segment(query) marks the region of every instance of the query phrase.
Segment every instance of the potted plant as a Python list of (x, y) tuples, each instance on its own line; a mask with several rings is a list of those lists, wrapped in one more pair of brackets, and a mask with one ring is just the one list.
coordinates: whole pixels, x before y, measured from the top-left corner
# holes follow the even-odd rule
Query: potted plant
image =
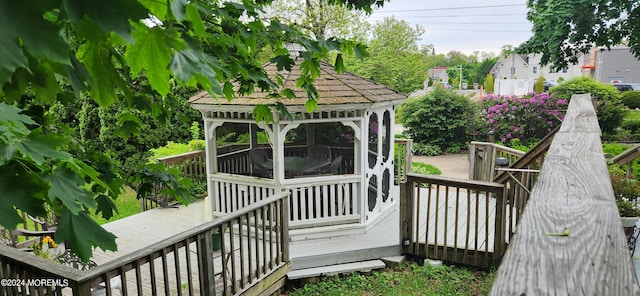
[(636, 223), (640, 216), (640, 211), (635, 203), (625, 200), (619, 199), (615, 201), (619, 211), (622, 224), (626, 228), (630, 227), (634, 227)]
[(640, 216), (640, 208), (637, 202), (640, 195), (640, 185), (637, 180), (631, 178), (627, 178), (622, 170), (618, 167), (612, 166), (609, 170), (613, 189), (622, 224), (625, 229), (625, 233), (632, 234), (633, 232), (633, 228)]

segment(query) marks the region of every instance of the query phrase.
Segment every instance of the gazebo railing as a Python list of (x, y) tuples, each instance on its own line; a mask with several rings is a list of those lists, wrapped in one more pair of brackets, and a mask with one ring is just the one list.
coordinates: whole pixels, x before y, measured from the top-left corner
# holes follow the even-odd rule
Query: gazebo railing
[(210, 184), (212, 187), (212, 209), (214, 213), (223, 214), (231, 213), (265, 199), (275, 194), (276, 188), (274, 183), (269, 179), (246, 176), (239, 176), (227, 174), (215, 174), (211, 177)]
[(290, 218), (290, 224), (291, 228), (301, 228), (313, 226), (324, 226), (337, 224), (356, 223), (360, 221), (361, 217), (360, 203), (358, 198), (361, 179), (360, 175), (343, 175), (338, 179), (333, 176), (324, 176), (309, 178), (302, 178), (287, 180), (283, 187), (290, 191), (290, 207), (291, 211)]
[[(361, 180), (359, 175), (343, 175), (338, 179), (333, 176), (323, 176), (288, 179), (281, 187), (290, 192), (290, 222), (291, 228), (300, 228), (351, 223), (358, 223), (361, 218), (361, 204), (358, 199), (359, 193), (359, 185)], [(276, 192), (276, 187), (270, 179), (222, 174), (215, 174), (211, 181), (214, 188), (212, 205), (214, 214), (222, 215), (234, 212), (270, 197)]]

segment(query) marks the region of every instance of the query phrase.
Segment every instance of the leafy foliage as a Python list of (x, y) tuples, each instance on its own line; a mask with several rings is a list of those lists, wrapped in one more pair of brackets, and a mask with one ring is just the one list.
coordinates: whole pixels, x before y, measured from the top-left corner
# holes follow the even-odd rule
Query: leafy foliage
[(416, 143), (430, 145), (437, 147), (442, 151), (453, 153), (466, 149), (470, 138), (471, 131), (475, 126), (475, 120), (477, 117), (477, 109), (472, 101), (467, 97), (455, 94), (454, 92), (446, 90), (440, 87), (436, 87), (433, 91), (426, 95), (421, 97), (411, 98), (404, 103), (399, 110), (404, 120), (403, 124), (406, 129), (405, 133)]
[(467, 268), (451, 266), (433, 267), (428, 265), (422, 266), (412, 263), (400, 267), (396, 269), (387, 269), (383, 271), (377, 271), (367, 276), (357, 273), (350, 274), (343, 277), (328, 277), (316, 283), (309, 283), (304, 286), (289, 293), (293, 296), (316, 295), (424, 295), (487, 295), (495, 277), (495, 270), (488, 271), (479, 271)]
[(484, 82), (484, 91), (485, 89), (486, 93), (491, 94), (494, 92), (494, 83), (495, 85), (494, 79), (492, 74), (487, 74), (485, 79)]
[(520, 46), (519, 51), (523, 53), (542, 53), (541, 64), (551, 63), (556, 71), (566, 67), (569, 63), (576, 64), (581, 53), (587, 53), (592, 47), (604, 46), (608, 48), (626, 41), (635, 55), (640, 58), (640, 6), (637, 0), (621, 0), (611, 1), (589, 0), (578, 1), (570, 0), (558, 0), (554, 1), (540, 0), (527, 0), (529, 11), (527, 17), (533, 24), (533, 37)]
[(632, 109), (640, 108), (640, 91), (628, 91), (624, 92), (620, 95), (622, 103), (629, 108)]
[[(117, 197), (123, 188), (123, 177), (112, 166), (113, 160), (107, 155), (112, 153), (123, 168), (134, 168), (144, 156), (133, 162), (129, 154), (137, 144), (129, 141), (152, 135), (151, 131), (167, 122), (172, 115), (179, 117), (172, 92), (176, 85), (205, 89), (213, 94), (232, 98), (235, 90), (230, 82), (235, 81), (238, 93), (248, 93), (257, 88), (278, 90), (278, 82), (269, 79), (257, 58), (262, 48), (271, 48), (276, 58), (290, 59), (284, 43), (296, 42), (306, 48), (300, 87), (308, 91), (309, 108), (316, 106), (317, 95), (313, 82), (317, 75), (318, 60), (326, 58), (331, 50), (363, 53), (361, 46), (353, 42), (336, 38), (309, 38), (294, 27), (285, 25), (274, 19), (265, 21), (260, 18), (263, 7), (272, 1), (250, 0), (239, 2), (173, 0), (164, 2), (115, 0), (75, 1), (52, 0), (29, 3), (6, 1), (0, 3), (0, 189), (0, 224), (9, 229), (15, 227), (17, 219), (16, 209), (23, 210), (35, 216), (42, 214), (46, 205), (61, 218), (55, 241), (68, 240), (73, 251), (86, 261), (90, 258), (92, 246), (115, 250), (115, 238), (91, 221), (86, 212), (95, 209), (107, 218), (112, 215), (113, 203), (108, 200)], [(384, 4), (382, 0), (328, 0), (332, 3), (370, 12), (372, 6)], [(85, 120), (77, 124), (72, 115), (85, 110)], [(282, 109), (280, 105), (265, 107), (271, 115), (270, 108)], [(173, 186), (182, 201), (180, 186)], [(146, 176), (162, 173), (151, 169)]]
[(417, 43), (425, 30), (420, 27), (412, 27), (405, 21), (392, 18), (385, 18), (382, 22), (375, 25), (372, 30), (372, 38), (368, 41), (370, 57), (363, 61), (350, 59), (346, 65), (349, 70), (359, 75), (395, 89), (403, 93), (407, 93), (421, 88), (425, 79), (426, 57), (420, 53)]
[(640, 184), (635, 178), (627, 178), (624, 171), (615, 165), (610, 165), (609, 170), (610, 178), (617, 206), (621, 217), (640, 217), (640, 209), (637, 203), (640, 196)]
[(533, 87), (533, 91), (536, 93), (541, 93), (545, 91), (544, 83), (546, 79), (542, 76), (539, 76), (536, 80), (536, 81)]
[(296, 24), (302, 28), (304, 32), (308, 32), (313, 36), (330, 36), (350, 39), (362, 42), (367, 34), (369, 26), (365, 19), (366, 13), (362, 11), (349, 10), (346, 6), (337, 4), (332, 4), (327, 0), (296, 1), (286, 0), (274, 0), (269, 6), (265, 12), (268, 17), (276, 17), (289, 24)]
[(566, 81), (549, 89), (549, 92), (559, 99), (569, 100), (573, 94), (577, 94), (586, 93), (590, 94), (592, 98), (598, 100), (597, 116), (600, 127), (603, 133), (610, 135), (615, 133), (615, 131), (621, 124), (627, 109), (621, 102), (619, 97), (621, 93), (614, 87), (597, 81), (587, 77), (578, 77)]
[(493, 131), (495, 137), (505, 144), (509, 145), (514, 139), (518, 139), (517, 143), (524, 143), (525, 146), (542, 138), (554, 128), (560, 124), (563, 117), (563, 110), (566, 109), (567, 99), (559, 99), (546, 93), (536, 94), (534, 92), (522, 97), (512, 96), (490, 95), (484, 97), (481, 101), (482, 113), (485, 115), (484, 120), (487, 132)]

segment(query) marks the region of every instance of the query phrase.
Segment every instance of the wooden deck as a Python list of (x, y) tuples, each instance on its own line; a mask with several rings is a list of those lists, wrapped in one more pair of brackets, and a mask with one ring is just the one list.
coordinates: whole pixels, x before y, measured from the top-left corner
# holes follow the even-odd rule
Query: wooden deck
[[(380, 214), (374, 222), (366, 225), (354, 224), (291, 230), (289, 248), (292, 270), (297, 270), (316, 267), (368, 260), (401, 254), (399, 228), (399, 208), (396, 204)], [(419, 225), (425, 225), (428, 217), (429, 232), (424, 232), (424, 227), (417, 226), (415, 231), (420, 234), (417, 242), (424, 245), (493, 252), (495, 221), (495, 199), (486, 200), (485, 195), (473, 192), (437, 190), (433, 189), (430, 196), (427, 188), (421, 188), (417, 199), (416, 208), (419, 215)], [(204, 223), (204, 201), (199, 201), (185, 207), (181, 206), (175, 208), (155, 209), (105, 224), (105, 228), (117, 236), (118, 252), (95, 250), (94, 261), (99, 264), (106, 263), (169, 238), (177, 234)], [(221, 270), (222, 264), (229, 264), (229, 258), (223, 260), (218, 250), (214, 255), (214, 270)], [(245, 230), (235, 231), (234, 246), (239, 250), (238, 233), (246, 235), (254, 232)], [(127, 276), (128, 287), (136, 287), (136, 278)], [(155, 280), (163, 281), (162, 270), (157, 270)], [(256, 250), (255, 246), (243, 246), (243, 255), (251, 249)], [(240, 252), (235, 252), (234, 262), (240, 262)], [(187, 262), (185, 254), (180, 254), (180, 262)], [(152, 277), (148, 275), (142, 281), (151, 281)], [(183, 274), (181, 282), (187, 282)], [(467, 221), (469, 217), (478, 217)], [(137, 291), (129, 291), (135, 295)], [(169, 281), (176, 281), (170, 277)]]
[(421, 188), (420, 196), (429, 198), (425, 200), (419, 200), (417, 205), (419, 209), (418, 225), (426, 225), (428, 216), (428, 232), (419, 228), (415, 230), (419, 235), (418, 242), (434, 246), (442, 246), (492, 252), (494, 251), (495, 213), (496, 209), (495, 198), (487, 199), (486, 195), (478, 192), (458, 191), (453, 190), (449, 192), (432, 190), (430, 196), (428, 188)]
[[(109, 251), (95, 250), (93, 259), (98, 265), (107, 263), (170, 238), (178, 234), (198, 226), (204, 223), (204, 201), (198, 201), (187, 206), (179, 206), (172, 208), (157, 208), (105, 224), (104, 228), (117, 236), (118, 251), (114, 252)], [(251, 266), (258, 266), (255, 257), (265, 259), (264, 265), (269, 264), (262, 250), (252, 239), (249, 244), (242, 244), (239, 235), (264, 238), (264, 234), (259, 229), (243, 227), (242, 231), (236, 228), (233, 235), (233, 243), (228, 230), (223, 236), (226, 243), (226, 254), (232, 253), (232, 255), (222, 255), (222, 250), (213, 251), (213, 268), (217, 277), (222, 279), (222, 266), (225, 265), (229, 268), (234, 268), (240, 275), (242, 269), (251, 270)], [(163, 265), (162, 258), (154, 259), (155, 271), (145, 270), (139, 280), (137, 279), (133, 270), (127, 273), (127, 280), (128, 294), (135, 295), (140, 295), (137, 286), (138, 281), (142, 282), (143, 289), (141, 295), (156, 295), (151, 289), (150, 283), (154, 281), (160, 286), (164, 286), (165, 282), (169, 282), (171, 287), (175, 287), (178, 280), (182, 285), (182, 295), (188, 295), (190, 286), (195, 295), (199, 295), (199, 277), (189, 277), (187, 270), (182, 268), (178, 276), (175, 270), (176, 260), (175, 255), (164, 259), (167, 263)], [(182, 264), (189, 264), (192, 270), (197, 270), (197, 260), (185, 254), (185, 249), (180, 249), (177, 255), (177, 260)], [(262, 239), (274, 257), (277, 246), (274, 239)], [(190, 253), (195, 254), (197, 250), (196, 242), (192, 242), (189, 247)], [(179, 294), (175, 288), (165, 295), (175, 295)], [(112, 280), (111, 285), (123, 285), (116, 280)], [(168, 278), (164, 277), (166, 270), (172, 276)], [(216, 288), (217, 292), (221, 293), (223, 289), (222, 286)], [(258, 256), (253, 257), (248, 254), (258, 252)], [(254, 258), (254, 262), (248, 262), (248, 258)], [(242, 267), (240, 262), (246, 262)], [(246, 259), (240, 261), (241, 256)], [(230, 277), (230, 272), (225, 276)], [(238, 282), (242, 279), (234, 279)]]

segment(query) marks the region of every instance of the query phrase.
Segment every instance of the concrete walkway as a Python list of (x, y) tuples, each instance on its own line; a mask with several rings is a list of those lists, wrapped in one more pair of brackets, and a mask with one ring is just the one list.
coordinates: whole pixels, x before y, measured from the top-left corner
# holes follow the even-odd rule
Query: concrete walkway
[(413, 156), (413, 162), (418, 162), (432, 165), (441, 170), (443, 176), (456, 178), (463, 179), (469, 179), (469, 165), (468, 154), (446, 154), (448, 155), (428, 156)]

